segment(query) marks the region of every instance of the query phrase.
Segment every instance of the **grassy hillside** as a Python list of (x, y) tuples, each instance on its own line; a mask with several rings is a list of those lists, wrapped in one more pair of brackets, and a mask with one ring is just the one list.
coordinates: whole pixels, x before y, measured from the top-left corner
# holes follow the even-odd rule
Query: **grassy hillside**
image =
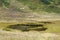
[[(51, 13), (60, 13), (60, 0), (0, 0), (0, 4), (1, 8), (2, 6), (7, 9), (8, 8), (9, 9), (16, 10), (20, 12), (27, 12), (31, 11), (32, 9), (32, 12), (37, 12), (38, 13), (39, 12), (40, 14), (40, 11), (43, 11)], [(28, 10), (29, 10), (30, 11), (28, 11)]]
[[(0, 20), (4, 21), (5, 20), (9, 21), (9, 20), (13, 20), (14, 21), (15, 20), (16, 21), (16, 18), (18, 21), (23, 20), (24, 21), (24, 20), (30, 20), (31, 19), (31, 20), (35, 20), (35, 19), (40, 20), (41, 19), (51, 18), (52, 19), (58, 18), (59, 19), (60, 16), (59, 15), (60, 14), (60, 5), (59, 4), (60, 2), (59, 0), (45, 0), (45, 1), (44, 0), (0, 0)], [(53, 15), (53, 14), (57, 14), (57, 15)], [(42, 13), (43, 15), (41, 15)], [(45, 14), (47, 14), (46, 16)], [(33, 18), (35, 18), (33, 19)], [(51, 14), (51, 15), (50, 15)], [(45, 15), (45, 16), (44, 15)], [(48, 15), (48, 16), (47, 15)], [(55, 17), (56, 16), (56, 17)]]

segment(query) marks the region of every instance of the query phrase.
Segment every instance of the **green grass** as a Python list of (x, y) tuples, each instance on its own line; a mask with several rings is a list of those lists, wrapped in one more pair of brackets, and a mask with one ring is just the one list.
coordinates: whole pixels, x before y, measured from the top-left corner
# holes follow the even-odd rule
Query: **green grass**
[[(43, 0), (43, 1), (42, 0), (13, 0), (14, 2), (13, 6), (11, 3), (13, 2), (11, 0), (0, 0), (0, 5), (1, 7), (4, 7), (9, 9), (10, 8), (10, 9), (13, 9), (19, 11), (19, 12), (24, 12), (27, 11), (28, 12), (27, 10), (32, 11), (32, 12), (37, 12), (37, 13), (41, 11), (48, 12), (48, 13), (60, 13), (60, 5), (59, 5), (60, 3), (59, 3), (59, 0), (54, 0), (54, 1), (53, 0)], [(28, 7), (28, 9), (26, 10), (26, 8), (22, 10), (22, 9), (20, 9), (21, 8), (21, 5), (24, 5), (24, 6), (22, 6), (24, 8), (24, 6)], [(18, 5), (17, 7), (16, 5)], [(53, 2), (51, 3), (51, 2)], [(17, 4), (15, 5), (15, 4)], [(55, 3), (54, 2), (55, 2)], [(14, 5), (15, 5), (15, 6)], [(59, 7), (58, 6), (59, 6)], [(10, 7), (11, 7), (11, 8)], [(13, 7), (13, 8), (12, 7)]]
[[(57, 4), (59, 4), (59, 0), (55, 1), (57, 0), (39, 0), (41, 1), (37, 0), (33, 1), (35, 0), (31, 1), (33, 0), (16, 0), (20, 2), (20, 3), (24, 3), (23, 4), (28, 6), (30, 10), (34, 11), (35, 12), (43, 11), (51, 13), (60, 13), (60, 8), (56, 6), (60, 6)], [(54, 3), (51, 3), (52, 2)]]

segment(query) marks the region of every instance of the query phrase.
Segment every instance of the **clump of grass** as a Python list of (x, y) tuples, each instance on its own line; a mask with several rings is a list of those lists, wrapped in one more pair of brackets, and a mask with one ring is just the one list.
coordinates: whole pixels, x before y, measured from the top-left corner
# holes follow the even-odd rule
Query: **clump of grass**
[(9, 1), (10, 0), (0, 0), (0, 6), (6, 6), (4, 7), (8, 8), (10, 4)]

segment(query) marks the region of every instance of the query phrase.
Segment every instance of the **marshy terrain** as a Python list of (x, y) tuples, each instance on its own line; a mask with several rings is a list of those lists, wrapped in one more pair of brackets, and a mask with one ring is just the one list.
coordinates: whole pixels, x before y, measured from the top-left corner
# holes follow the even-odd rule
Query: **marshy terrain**
[(60, 31), (60, 21), (56, 21), (50, 22), (46, 21), (48, 22), (44, 21), (46, 22), (42, 21), (44, 22), (31, 22), (33, 23), (29, 22), (8, 22), (10, 23), (6, 22), (0, 22), (0, 29), (7, 31), (15, 31), (13, 30), (18, 31), (16, 30), (20, 31), (25, 32), (23, 31), (27, 32), (32, 31), (44, 32), (48, 32), (59, 33)]
[(0, 40), (60, 40), (60, 0), (0, 0)]
[(23, 22), (19, 23), (21, 22), (8, 22), (10, 23), (6, 22), (0, 22), (0, 40), (38, 40), (36, 39), (41, 40), (60, 40), (60, 32), (59, 34), (60, 30), (60, 21), (56, 21), (52, 22), (36, 22), (32, 23), (28, 22), (29, 23), (25, 22), (21, 23)]

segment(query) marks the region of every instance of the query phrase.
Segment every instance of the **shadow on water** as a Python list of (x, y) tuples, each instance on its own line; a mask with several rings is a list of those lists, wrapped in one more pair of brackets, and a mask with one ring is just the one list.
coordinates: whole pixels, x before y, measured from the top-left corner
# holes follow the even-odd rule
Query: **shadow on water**
[(21, 24), (9, 25), (7, 28), (20, 30), (23, 31), (33, 31), (31, 30), (38, 31), (44, 31), (48, 28), (45, 28), (43, 24), (36, 24), (32, 23), (28, 23), (26, 24)]

